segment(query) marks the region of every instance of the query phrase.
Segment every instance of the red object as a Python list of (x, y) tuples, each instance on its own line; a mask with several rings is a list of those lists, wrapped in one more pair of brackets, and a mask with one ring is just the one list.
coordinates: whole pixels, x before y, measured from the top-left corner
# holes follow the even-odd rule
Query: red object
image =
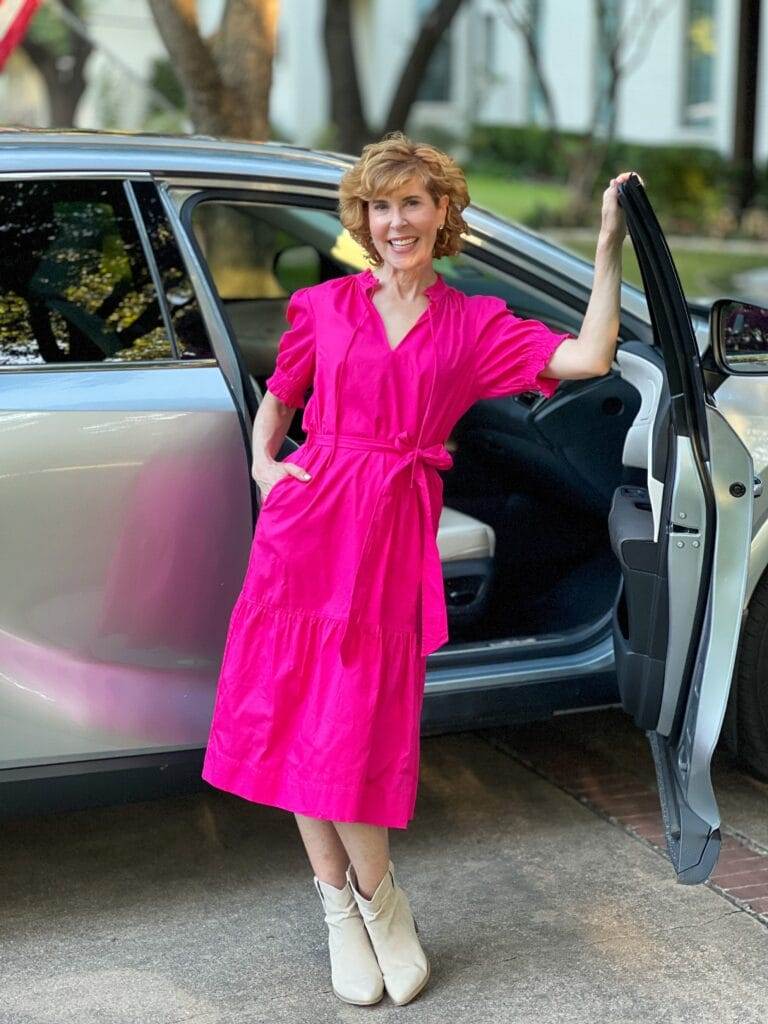
[(6, 61), (15, 48), (21, 43), (31, 20), (42, 0), (0, 0), (0, 71), (4, 68)]

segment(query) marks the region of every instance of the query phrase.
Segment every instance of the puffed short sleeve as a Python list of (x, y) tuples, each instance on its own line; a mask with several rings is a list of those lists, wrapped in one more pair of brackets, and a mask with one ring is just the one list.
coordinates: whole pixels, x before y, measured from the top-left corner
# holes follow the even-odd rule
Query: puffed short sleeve
[(520, 318), (510, 311), (503, 299), (493, 296), (484, 296), (481, 309), (475, 323), (474, 400), (507, 396), (533, 389), (550, 398), (560, 382), (557, 378), (540, 376), (559, 343), (573, 335), (566, 333), (557, 333), (538, 320)]
[(314, 378), (315, 360), (315, 325), (313, 312), (307, 288), (297, 289), (291, 296), (285, 314), (290, 327), (280, 338), (274, 372), (265, 382), (268, 390), (287, 405), (298, 408), (305, 407), (306, 393)]

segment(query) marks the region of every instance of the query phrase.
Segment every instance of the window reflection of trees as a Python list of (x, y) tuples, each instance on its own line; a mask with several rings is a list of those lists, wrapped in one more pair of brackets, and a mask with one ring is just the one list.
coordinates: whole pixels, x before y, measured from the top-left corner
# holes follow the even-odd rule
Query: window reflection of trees
[(755, 307), (747, 309), (737, 303), (725, 318), (724, 327), (725, 348), (728, 360), (735, 363), (752, 361), (764, 363), (768, 357), (768, 310)]
[(159, 303), (122, 186), (119, 182), (72, 181), (40, 182), (0, 183), (0, 365), (84, 362), (117, 362), (173, 358), (173, 351), (163, 325)]

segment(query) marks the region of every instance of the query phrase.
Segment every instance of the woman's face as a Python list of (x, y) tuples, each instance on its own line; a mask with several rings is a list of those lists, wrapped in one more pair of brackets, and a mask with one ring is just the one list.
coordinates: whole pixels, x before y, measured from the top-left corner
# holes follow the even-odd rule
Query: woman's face
[(415, 270), (431, 263), (438, 228), (444, 223), (449, 197), (441, 196), (437, 204), (418, 178), (415, 177), (390, 193), (374, 196), (368, 203), (369, 228), (375, 248), (385, 263), (390, 265), (394, 270)]

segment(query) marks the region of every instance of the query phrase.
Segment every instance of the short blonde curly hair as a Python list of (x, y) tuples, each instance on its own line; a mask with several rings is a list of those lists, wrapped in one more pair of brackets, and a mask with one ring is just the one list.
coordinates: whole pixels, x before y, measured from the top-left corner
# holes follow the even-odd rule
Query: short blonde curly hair
[(453, 158), (430, 144), (414, 142), (402, 132), (391, 132), (377, 142), (366, 145), (357, 161), (342, 177), (339, 188), (339, 211), (342, 224), (353, 238), (364, 248), (373, 265), (381, 265), (383, 261), (373, 242), (368, 223), (368, 204), (374, 196), (388, 194), (414, 177), (418, 177), (436, 204), (443, 194), (449, 198), (444, 227), (439, 229), (433, 251), (433, 258), (456, 255), (462, 248), (461, 234), (469, 229), (461, 214), (470, 201), (464, 173)]

